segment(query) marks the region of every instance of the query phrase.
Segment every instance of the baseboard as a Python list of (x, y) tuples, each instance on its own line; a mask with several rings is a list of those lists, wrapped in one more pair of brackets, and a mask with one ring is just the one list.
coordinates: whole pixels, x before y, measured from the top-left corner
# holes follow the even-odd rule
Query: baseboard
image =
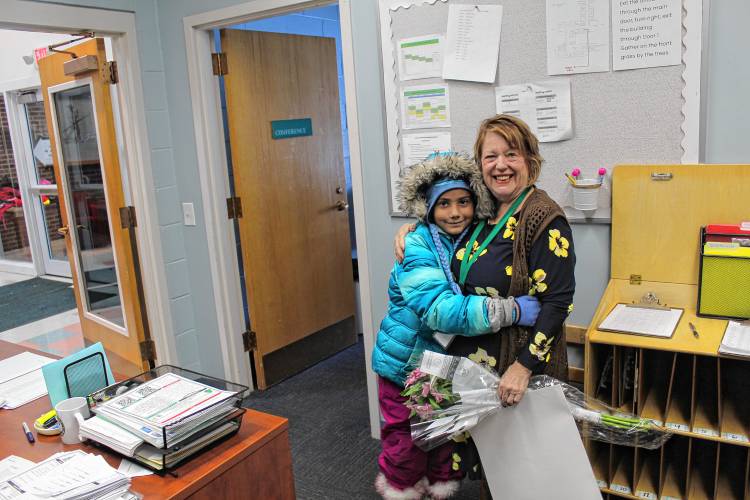
[(268, 387), (302, 371), (307, 368), (352, 345), (357, 342), (357, 335), (355, 329), (355, 317), (351, 316), (343, 320), (308, 336), (294, 343), (263, 356), (263, 365), (265, 373), (266, 386)]

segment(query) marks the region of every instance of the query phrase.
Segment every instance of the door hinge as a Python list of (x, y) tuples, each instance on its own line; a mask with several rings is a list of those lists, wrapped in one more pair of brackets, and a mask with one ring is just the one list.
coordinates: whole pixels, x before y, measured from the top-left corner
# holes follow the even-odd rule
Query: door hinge
[(229, 74), (228, 73), (226, 54), (222, 52), (220, 53), (212, 53), (212, 60), (213, 74), (217, 76)]
[(251, 351), (257, 349), (257, 336), (256, 332), (249, 330), (242, 333), (243, 347), (245, 352)]
[(227, 214), (229, 219), (237, 219), (242, 218), (243, 214), (241, 200), (241, 198), (237, 197), (231, 197), (226, 199), (227, 205)]
[(139, 343), (140, 351), (141, 355), (141, 359), (145, 361), (152, 361), (156, 360), (156, 353), (155, 344), (153, 340), (144, 340)]
[(119, 208), (121, 223), (121, 227), (124, 229), (128, 229), (137, 227), (137, 221), (136, 217), (135, 208), (131, 206), (128, 206)]
[(631, 274), (630, 277), (630, 284), (633, 285), (640, 285), (642, 281), (642, 277), (641, 275)]
[(116, 61), (106, 61), (101, 68), (101, 73), (102, 79), (105, 83), (112, 84), (118, 84), (119, 80), (117, 65)]

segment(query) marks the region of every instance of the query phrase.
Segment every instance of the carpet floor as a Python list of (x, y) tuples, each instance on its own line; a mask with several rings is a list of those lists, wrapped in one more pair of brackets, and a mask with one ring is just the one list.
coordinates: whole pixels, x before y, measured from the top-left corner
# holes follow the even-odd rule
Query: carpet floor
[[(370, 433), (363, 343), (361, 336), (357, 344), (264, 391), (254, 391), (244, 402), (244, 406), (288, 418), (290, 423), (290, 440), (297, 498), (303, 500), (330, 500), (373, 499), (379, 498), (373, 487), (374, 479), (378, 471), (377, 459), (380, 449), (379, 440), (371, 438)], [(464, 481), (461, 491), (453, 498), (463, 500), (479, 498), (479, 482)]]
[(34, 278), (0, 287), (0, 332), (42, 319), (62, 312), (76, 308), (75, 298), (70, 283), (38, 278)]

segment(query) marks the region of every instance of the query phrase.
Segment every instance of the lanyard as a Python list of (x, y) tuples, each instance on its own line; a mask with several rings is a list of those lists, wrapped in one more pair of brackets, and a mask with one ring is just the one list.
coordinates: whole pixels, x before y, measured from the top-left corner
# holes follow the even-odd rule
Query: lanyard
[(475, 252), (470, 251), (477, 241), (477, 237), (486, 225), (486, 221), (482, 220), (472, 234), (466, 246), (464, 258), (461, 262), (460, 269), (459, 284), (463, 287), (470, 268), (476, 261), (480, 255), (494, 239), (502, 228), (506, 225), (508, 219), (513, 215), (528, 193), (530, 188), (526, 188), (512, 205)]

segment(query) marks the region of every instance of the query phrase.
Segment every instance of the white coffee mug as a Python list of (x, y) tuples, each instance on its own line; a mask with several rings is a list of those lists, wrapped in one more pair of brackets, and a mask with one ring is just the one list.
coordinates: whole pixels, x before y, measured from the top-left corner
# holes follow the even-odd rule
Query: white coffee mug
[(55, 407), (57, 418), (62, 426), (62, 441), (66, 444), (73, 444), (80, 443), (79, 429), (80, 421), (90, 417), (90, 414), (86, 398), (82, 397), (75, 397), (59, 402)]

